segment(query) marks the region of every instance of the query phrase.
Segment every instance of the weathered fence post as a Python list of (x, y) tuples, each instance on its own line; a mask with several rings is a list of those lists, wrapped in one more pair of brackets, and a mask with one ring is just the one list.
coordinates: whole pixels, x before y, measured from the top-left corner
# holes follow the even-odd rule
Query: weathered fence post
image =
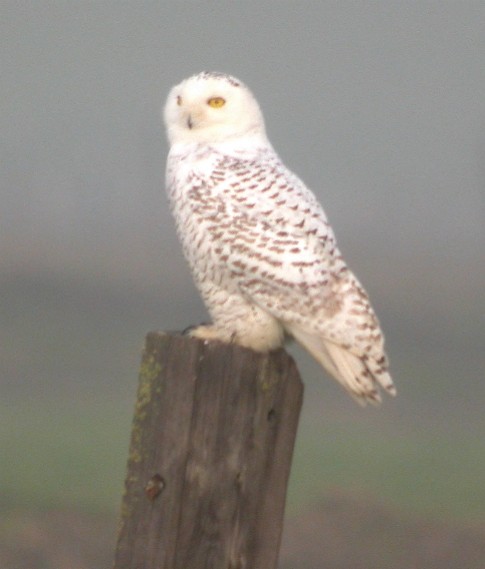
[(303, 390), (294, 361), (282, 350), (263, 355), (234, 345), (202, 341), (175, 334), (150, 333), (147, 337), (140, 370), (139, 386), (129, 454), (127, 478), (114, 565), (115, 569), (272, 569), (276, 567), (282, 527), (286, 491)]

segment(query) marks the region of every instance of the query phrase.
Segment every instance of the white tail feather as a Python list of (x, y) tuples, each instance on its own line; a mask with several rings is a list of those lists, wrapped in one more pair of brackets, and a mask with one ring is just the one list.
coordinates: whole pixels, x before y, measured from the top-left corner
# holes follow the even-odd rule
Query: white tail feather
[(360, 357), (341, 346), (325, 339), (314, 333), (303, 330), (296, 326), (288, 326), (287, 330), (326, 370), (332, 376), (343, 386), (356, 401), (363, 405), (369, 402), (375, 404), (380, 403), (381, 399), (378, 387), (380, 386), (393, 396), (396, 392), (391, 377), (385, 368), (370, 357)]

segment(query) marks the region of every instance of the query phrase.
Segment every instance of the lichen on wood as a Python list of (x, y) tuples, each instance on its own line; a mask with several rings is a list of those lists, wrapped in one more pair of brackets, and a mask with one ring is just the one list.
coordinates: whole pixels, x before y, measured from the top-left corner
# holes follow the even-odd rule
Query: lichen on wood
[(125, 493), (114, 569), (226, 569), (230, 567), (250, 567), (254, 569), (271, 569), (275, 567), (281, 532), (286, 490), (302, 395), (302, 386), (293, 360), (282, 350), (266, 355), (236, 346), (198, 340), (174, 334), (151, 333), (147, 337), (140, 370), (138, 395), (133, 425)]

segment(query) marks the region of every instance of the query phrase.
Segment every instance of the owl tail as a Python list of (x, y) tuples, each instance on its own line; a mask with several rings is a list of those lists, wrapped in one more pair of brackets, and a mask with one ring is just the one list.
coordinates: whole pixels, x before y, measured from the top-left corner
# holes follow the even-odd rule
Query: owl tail
[[(347, 349), (339, 345), (324, 339), (319, 335), (291, 326), (288, 331), (326, 370), (330, 374), (340, 383), (359, 404), (364, 405), (369, 402), (378, 405), (381, 401), (379, 386), (391, 395), (395, 395), (396, 391), (391, 378), (384, 364), (380, 363), (368, 356), (360, 357), (352, 353)], [(384, 355), (382, 361), (386, 362)]]

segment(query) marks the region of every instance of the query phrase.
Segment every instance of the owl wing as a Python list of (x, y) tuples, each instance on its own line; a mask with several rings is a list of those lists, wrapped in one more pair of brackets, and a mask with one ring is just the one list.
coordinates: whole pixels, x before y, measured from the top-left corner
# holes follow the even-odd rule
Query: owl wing
[(205, 228), (211, 242), (210, 253), (213, 262), (229, 271), (244, 295), (284, 323), (300, 324), (360, 354), (365, 348), (360, 345), (358, 329), (371, 331), (378, 324), (365, 293), (345, 264), (337, 248), (334, 235), (323, 211), (314, 196), (299, 179), (285, 168), (273, 153), (268, 158), (251, 161), (222, 157), (212, 168), (209, 183), (206, 176), (193, 180), (189, 196), (194, 215)]
[(211, 167), (210, 177), (193, 175), (187, 198), (190, 203), (192, 221), (200, 225), (209, 243), (207, 253), (211, 258), (210, 264), (217, 266), (236, 284), (241, 294), (280, 321), (288, 334), (294, 336), (360, 403), (380, 401), (377, 384), (393, 395), (395, 391), (389, 372), (379, 324), (363, 288), (345, 264), (336, 245), (335, 238), (324, 213), (314, 196), (299, 179), (285, 168), (273, 153), (268, 158), (250, 161), (224, 157)]

